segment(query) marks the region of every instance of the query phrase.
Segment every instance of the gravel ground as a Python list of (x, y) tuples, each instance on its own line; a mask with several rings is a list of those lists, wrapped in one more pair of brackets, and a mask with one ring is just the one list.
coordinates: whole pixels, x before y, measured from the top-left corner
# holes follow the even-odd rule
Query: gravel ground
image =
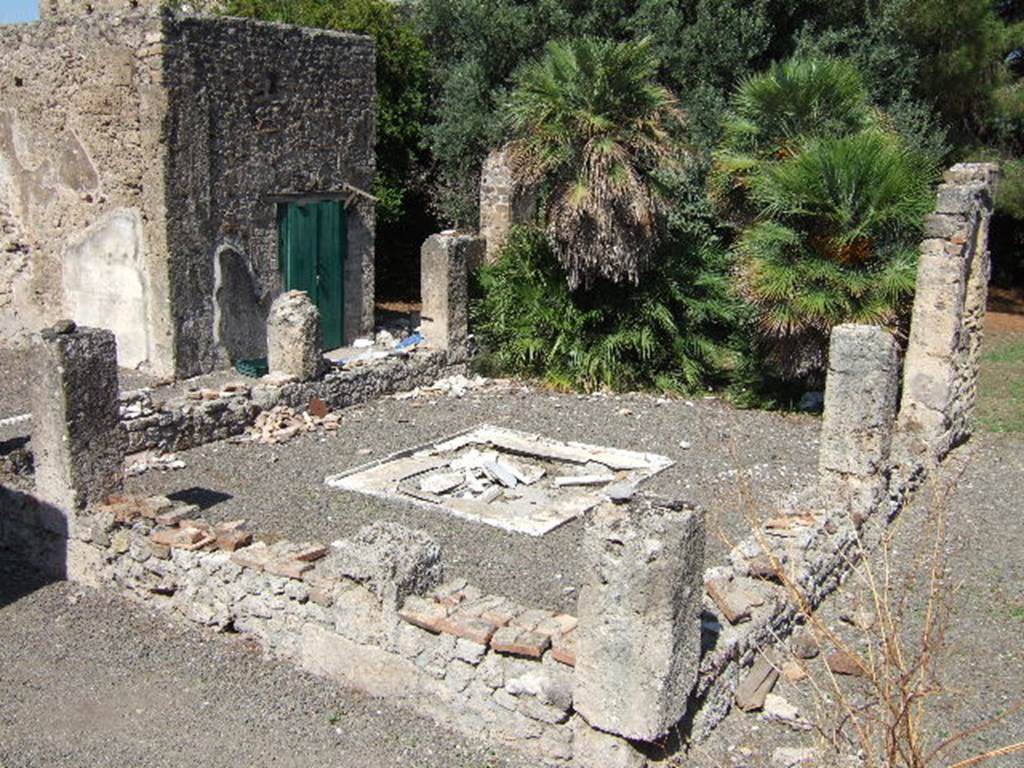
[(245, 517), (256, 531), (276, 533), (291, 539), (330, 542), (377, 520), (389, 519), (428, 532), (441, 543), (448, 575), (465, 577), (482, 588), (537, 606), (574, 611), (579, 578), (577, 559), (583, 521), (575, 520), (539, 539), (457, 519), (437, 510), (325, 487), (325, 477), (404, 449), (417, 446), (483, 423), (515, 428), (551, 437), (663, 454), (677, 461), (675, 465), (644, 484), (647, 489), (703, 504), (710, 511), (709, 561), (721, 558), (727, 550), (723, 540), (739, 538), (746, 528), (744, 511), (769, 508), (776, 499), (813, 478), (817, 449), (818, 419), (811, 417), (734, 410), (715, 400), (660, 399), (643, 394), (618, 397), (555, 394), (517, 386), (491, 386), (460, 398), (399, 400), (389, 399), (345, 410), (338, 433), (324, 437), (306, 434), (281, 447), (251, 443), (217, 443), (177, 454), (188, 468), (167, 474), (153, 471), (129, 481), (129, 491), (180, 495), (208, 506), (204, 514), (212, 521)]
[[(1024, 496), (1024, 436), (981, 434), (950, 459), (939, 487), (949, 483), (956, 485), (948, 501), (948, 534), (945, 561), (956, 589), (943, 593), (948, 600), (951, 621), (935, 665), (942, 694), (929, 701), (929, 740), (930, 745), (969, 729), (980, 728), (933, 764), (948, 765), (986, 751), (1021, 741), (1024, 736), (1024, 709), (1024, 681), (1024, 527), (1019, 506)], [(734, 711), (709, 739), (679, 764), (692, 768), (750, 768), (771, 765), (772, 750), (780, 746), (815, 747), (821, 740), (814, 732), (799, 733), (777, 723), (767, 723), (758, 715)], [(931, 563), (927, 547), (935, 530), (926, 512), (941, 505), (934, 487), (923, 489), (913, 506), (894, 523), (890, 559), (894, 584), (900, 584), (913, 566)], [(854, 614), (859, 607), (874, 605), (869, 591), (853, 578), (820, 609), (821, 619), (853, 649), (863, 652), (867, 646), (864, 633), (840, 621), (840, 614)], [(797, 706), (810, 721), (827, 724), (837, 710), (815, 694), (815, 684), (830, 694), (833, 689), (820, 658), (808, 664), (812, 680), (793, 685), (780, 682), (775, 691)], [(916, 647), (927, 602), (922, 587), (909, 594), (904, 637), (910, 647)], [(1024, 754), (1013, 754), (985, 764), (1003, 768), (1024, 767)], [(880, 580), (885, 571), (884, 558), (876, 553), (872, 570)], [(844, 693), (856, 696), (857, 684), (841, 678)], [(980, 726), (1008, 713), (1007, 718), (984, 729)]]
[(429, 721), (378, 700), (344, 690), (280, 662), (263, 658), (258, 648), (234, 635), (217, 635), (188, 627), (117, 597), (67, 583), (40, 585), (23, 574), (5, 574), (0, 583), (0, 765), (4, 768), (94, 768), (136, 766), (151, 768), (234, 768), (252, 766), (366, 768), (370, 766), (415, 766), (419, 768), (526, 768)]

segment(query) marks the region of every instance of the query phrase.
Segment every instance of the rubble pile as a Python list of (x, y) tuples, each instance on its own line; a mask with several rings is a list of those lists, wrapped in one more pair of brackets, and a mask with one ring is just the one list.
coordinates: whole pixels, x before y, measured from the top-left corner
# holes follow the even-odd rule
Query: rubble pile
[(260, 413), (257, 417), (253, 426), (242, 436), (242, 440), (264, 444), (278, 444), (285, 443), (301, 433), (320, 431), (332, 432), (338, 429), (341, 417), (336, 413), (328, 412), (321, 401), (313, 401), (309, 410), (300, 412), (293, 408), (279, 405)]

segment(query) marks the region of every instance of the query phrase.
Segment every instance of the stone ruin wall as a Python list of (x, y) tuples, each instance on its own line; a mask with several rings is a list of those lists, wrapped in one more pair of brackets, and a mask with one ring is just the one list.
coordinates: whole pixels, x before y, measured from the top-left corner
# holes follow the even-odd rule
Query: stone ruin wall
[(921, 249), (915, 301), (905, 365), (906, 371), (900, 412), (901, 450), (918, 462), (933, 463), (970, 436), (970, 422), (977, 396), (978, 370), (990, 271), (988, 238), (998, 166), (991, 164), (960, 164), (947, 171), (938, 191), (936, 209), (926, 222), (926, 237)]
[(321, 197), (341, 198), (347, 202), (348, 257), (345, 266), (345, 328), (349, 341), (372, 330), (374, 301), (373, 261), (375, 222), (373, 201), (355, 190), (369, 191), (375, 172), (375, 53), (372, 41), (366, 37), (233, 19), (168, 16), (165, 29), (166, 62), (164, 81), (168, 91), (168, 233), (179, 374), (207, 371), (233, 360), (266, 355), (264, 320), (270, 303), (283, 287), (279, 271), (277, 205), (282, 201)]
[(166, 305), (166, 278), (159, 212), (164, 202), (160, 137), (152, 129), (162, 113), (160, 35), (158, 19), (135, 16), (123, 19), (116, 28), (99, 19), (60, 20), (35, 24), (0, 26), (0, 190), (0, 339), (15, 340), (67, 314), (77, 314), (83, 323), (111, 325), (119, 333), (121, 364), (133, 366), (144, 360), (159, 358), (169, 344), (169, 324), (157, 307)]
[(342, 198), (348, 209), (348, 259), (345, 266), (346, 331), (351, 340), (373, 328), (373, 200), (354, 190), (370, 190), (375, 169), (375, 52), (370, 38), (239, 20), (151, 13), (152, 7), (113, 17), (103, 11), (128, 10), (131, 3), (92, 4), (93, 14), (76, 13), (70, 4), (40, 23), (0, 26), (0, 214), (0, 338), (22, 337), (69, 314), (82, 324), (109, 327), (118, 335), (120, 364), (131, 368), (147, 361), (154, 374), (185, 376), (208, 371), (233, 359), (265, 355), (264, 323), (270, 301), (282, 288), (278, 264), (277, 203), (307, 197)]
[[(703, 571), (699, 512), (671, 503), (654, 512), (648, 496), (597, 509), (585, 529), (584, 551), (589, 564), (577, 618), (511, 606), (502, 597), (484, 595), (461, 583), (440, 588), (440, 556), (425, 535), (379, 524), (327, 548), (295, 543), (253, 544), (244, 530), (232, 525), (211, 526), (165, 499), (117, 498), (66, 519), (30, 497), (5, 491), (0, 542), (60, 559), (65, 573), (86, 581), (105, 583), (202, 624), (251, 632), (272, 652), (295, 660), (310, 671), (406, 704), (472, 734), (542, 758), (546, 763), (640, 768), (658, 749), (656, 740), (685, 711), (682, 727), (697, 739), (708, 733), (740, 698), (768, 689), (778, 674), (776, 648), (801, 622), (792, 589), (812, 609), (842, 582), (855, 562), (880, 539), (886, 525), (909, 502), (911, 492), (944, 455), (949, 424), (969, 432), (976, 374), (977, 346), (984, 309), (967, 300), (933, 305), (928, 286), (966, 286), (969, 273), (987, 274), (987, 243), (979, 226), (972, 267), (959, 258), (923, 259), (909, 351), (901, 367), (897, 341), (881, 327), (846, 325), (832, 331), (818, 486), (800, 492), (731, 551), (728, 562)], [(940, 372), (948, 387), (940, 404), (939, 443), (927, 443), (928, 456), (906, 448), (905, 440), (921, 438), (922, 428), (895, 414), (899, 391), (915, 393), (914, 380)], [(937, 315), (925, 309), (940, 309), (951, 354), (936, 361), (914, 355), (922, 320), (932, 329)], [(958, 165), (950, 174), (989, 174), (966, 212), (966, 221), (984, 221), (991, 208), (992, 168)], [(943, 187), (939, 196), (940, 214), (950, 191)], [(627, 651), (646, 648), (639, 659)]]

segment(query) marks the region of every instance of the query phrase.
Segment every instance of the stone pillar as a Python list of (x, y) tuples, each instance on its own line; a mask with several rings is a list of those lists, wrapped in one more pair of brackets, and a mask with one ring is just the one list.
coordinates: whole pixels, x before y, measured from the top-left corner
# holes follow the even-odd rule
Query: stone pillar
[(480, 191), (480, 233), (486, 240), (485, 262), (491, 263), (495, 261), (513, 225), (529, 223), (534, 217), (536, 210), (536, 191), (515, 181), (505, 149), (500, 149), (491, 152), (486, 158), (482, 169)]
[(267, 321), (268, 366), (271, 375), (294, 377), (301, 381), (313, 380), (320, 374), (323, 365), (319, 311), (304, 291), (290, 291), (279, 296), (272, 304)]
[(422, 299), (421, 332), (429, 346), (448, 351), (454, 360), (464, 359), (468, 353), (468, 265), (475, 260), (482, 258), (484, 242), (481, 237), (459, 234), (450, 231), (429, 237), (424, 243), (421, 253), (421, 289)]
[(703, 514), (683, 504), (641, 495), (624, 505), (605, 504), (594, 512), (583, 537), (584, 582), (578, 603), (576, 686), (574, 697), (576, 711), (595, 729), (633, 740), (651, 741), (664, 735), (683, 717), (699, 668), (705, 532)]
[(847, 324), (834, 327), (831, 336), (819, 459), (820, 488), (823, 501), (830, 510), (839, 509), (847, 512), (858, 525), (886, 499), (891, 466), (890, 455), (896, 411), (900, 369), (900, 355), (896, 341), (890, 332), (876, 326)]
[(988, 230), (993, 207), (992, 187), (998, 175), (998, 167), (991, 164), (964, 164), (951, 167), (939, 189), (935, 214), (928, 218), (919, 264), (915, 299), (905, 365), (900, 420), (902, 447), (909, 461), (926, 467), (942, 459), (952, 447), (969, 437), (975, 397), (989, 273)]
[(66, 513), (74, 513), (123, 489), (124, 437), (119, 423), (118, 376), (115, 336), (108, 330), (76, 327), (72, 321), (62, 321), (42, 332), (33, 352), (34, 373), (32, 446), (34, 452), (36, 492), (39, 498)]

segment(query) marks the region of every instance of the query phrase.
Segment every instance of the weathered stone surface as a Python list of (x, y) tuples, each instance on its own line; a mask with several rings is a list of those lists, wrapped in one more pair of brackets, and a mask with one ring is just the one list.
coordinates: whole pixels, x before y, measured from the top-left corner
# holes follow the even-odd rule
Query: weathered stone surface
[(577, 768), (645, 768), (648, 764), (647, 758), (627, 740), (591, 727), (584, 718), (578, 716), (572, 719), (573, 733), (573, 765)]
[(388, 522), (379, 522), (363, 528), (350, 539), (343, 540), (337, 548), (333, 562), (339, 573), (366, 585), (391, 609), (397, 610), (409, 595), (422, 595), (437, 586), (444, 578), (439, 545), (425, 533)]
[[(373, 328), (374, 203), (367, 194), (374, 176), (376, 140), (374, 50), (370, 38), (232, 19), (155, 13), (156, 0), (45, 0), (43, 22), (0, 27), (0, 104), (0, 185), (10, 191), (0, 205), (0, 337), (36, 331), (64, 308), (81, 321), (115, 330), (123, 364), (142, 364), (160, 375), (192, 375), (230, 361), (264, 356), (267, 303), (280, 288), (277, 202), (316, 192), (346, 202), (347, 257), (344, 265), (345, 329), (349, 340)], [(269, 71), (250, 62), (272, 60), (282, 49), (290, 52)], [(345, 78), (310, 78), (316, 71), (346, 72)]]
[(33, 353), (34, 370), (33, 393), (33, 443), (36, 487), (39, 497), (66, 512), (79, 510), (121, 490), (123, 482), (124, 441), (119, 426), (118, 388), (116, 346), (113, 333), (99, 329), (75, 328), (73, 324), (62, 333), (50, 328), (37, 339)]
[(778, 679), (779, 673), (773, 662), (764, 656), (759, 656), (737, 687), (735, 694), (736, 705), (745, 712), (760, 709), (764, 706), (766, 696), (770, 693)]
[(899, 387), (900, 359), (897, 342), (889, 332), (876, 326), (841, 325), (832, 330), (819, 463), (821, 501), (831, 510), (841, 510), (861, 521), (872, 514), (887, 498), (891, 450)]
[(421, 288), (422, 296), (421, 331), (429, 346), (446, 351), (455, 359), (463, 359), (468, 353), (468, 266), (470, 262), (481, 259), (484, 242), (482, 238), (450, 232), (429, 237), (421, 248)]
[(279, 296), (272, 305), (267, 323), (267, 351), (269, 371), (273, 374), (282, 374), (296, 377), (300, 381), (311, 380), (319, 374), (323, 365), (319, 312), (307, 294), (301, 291), (290, 291)]
[[(486, 243), (486, 250), (484, 257), (488, 263), (494, 263), (506, 241), (512, 226), (531, 223), (536, 211), (536, 190), (526, 185), (517, 182), (511, 168), (507, 151), (500, 149), (490, 152), (485, 160), (482, 168), (480, 186), (480, 215), (479, 230)], [(470, 264), (471, 270), (479, 264)]]
[(642, 494), (628, 505), (605, 505), (595, 510), (584, 535), (583, 554), (585, 579), (579, 599), (576, 671), (576, 709), (594, 727), (630, 738), (652, 740), (666, 733), (686, 712), (687, 699), (697, 676), (700, 648), (700, 619), (705, 531), (702, 513), (679, 503), (661, 501)]
[(898, 447), (904, 464), (909, 466), (904, 475), (914, 475), (914, 467), (928, 468), (971, 434), (971, 422), (976, 396), (979, 357), (991, 267), (988, 246), (989, 227), (993, 209), (992, 192), (1000, 171), (995, 164), (958, 164), (947, 171), (937, 196), (936, 213), (928, 220), (927, 233), (930, 238), (923, 243), (918, 268), (916, 293), (904, 368)]

